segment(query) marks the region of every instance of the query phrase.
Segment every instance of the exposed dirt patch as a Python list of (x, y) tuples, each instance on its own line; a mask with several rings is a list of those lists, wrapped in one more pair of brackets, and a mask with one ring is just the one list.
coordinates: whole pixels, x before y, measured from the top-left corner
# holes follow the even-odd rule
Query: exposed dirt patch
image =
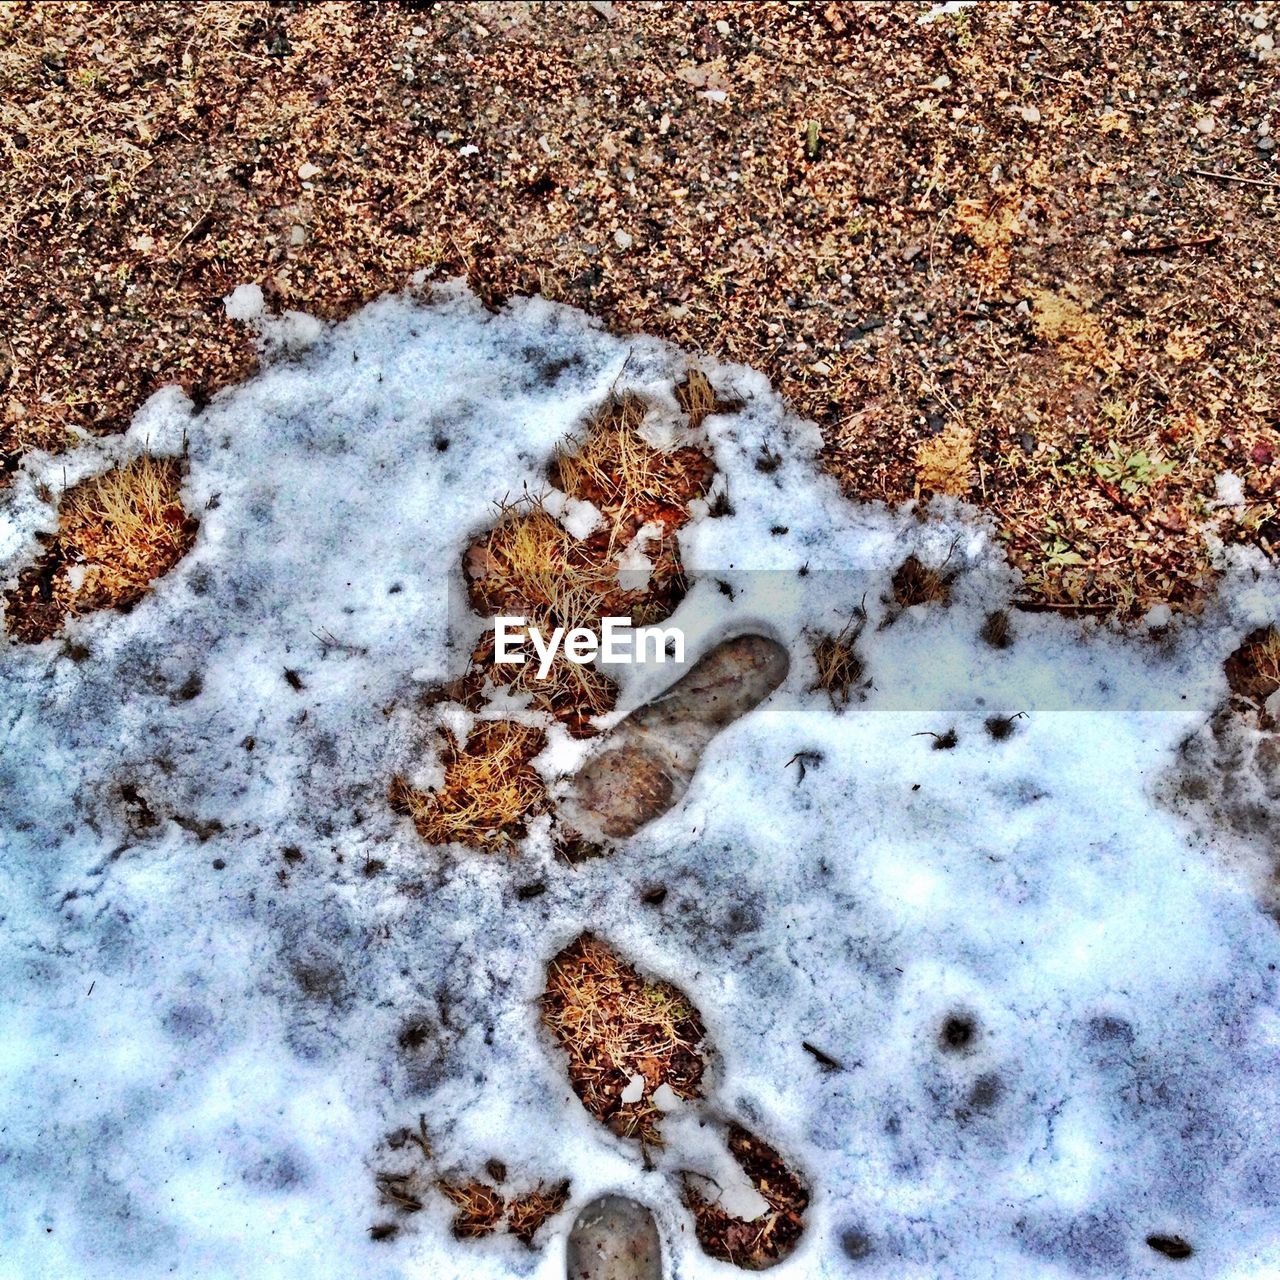
[(386, 1138), (381, 1160), (397, 1166), (374, 1174), (380, 1201), (399, 1221), (378, 1223), (368, 1228), (373, 1239), (393, 1239), (410, 1217), (423, 1209), (429, 1193), (439, 1192), (456, 1208), (451, 1229), (458, 1239), (478, 1239), (506, 1230), (531, 1249), (538, 1247), (536, 1238), (541, 1228), (567, 1205), (571, 1188), (568, 1179), (549, 1184), (541, 1181), (529, 1191), (505, 1193), (495, 1185), (507, 1182), (507, 1163), (494, 1157), (485, 1162), (484, 1170), (492, 1182), (472, 1177), (438, 1176), (436, 1158), (427, 1135), (425, 1117), (420, 1117), (417, 1126), (397, 1130)]
[(1240, 647), (1228, 657), (1225, 663), (1225, 670), (1232, 693), (1261, 709), (1280, 687), (1280, 630), (1273, 626), (1258, 629), (1251, 633)]
[[(704, 495), (714, 475), (714, 464), (700, 449), (689, 446), (660, 450), (647, 443), (639, 433), (648, 407), (638, 397), (626, 395), (609, 401), (588, 424), (582, 441), (559, 450), (549, 470), (550, 481), (569, 498), (593, 504), (601, 513), (597, 528), (586, 538), (576, 538), (539, 502), (505, 508), (495, 526), (467, 549), (462, 562), (472, 608), (482, 616), (523, 615), (547, 637), (558, 627), (589, 630), (598, 636), (603, 617), (628, 617), (638, 627), (667, 618), (686, 593), (687, 585), (674, 532), (689, 520), (689, 502)], [(493, 634), (486, 634), (472, 656), (472, 667), (463, 681), (461, 700), (474, 709), (482, 704), (485, 682), (529, 693), (532, 705), (562, 722), (575, 737), (594, 734), (594, 719), (614, 708), (617, 685), (599, 669), (557, 656), (546, 678), (539, 678), (535, 664), (497, 664)], [(645, 586), (626, 586), (619, 573), (627, 551), (637, 549), (650, 565)], [(712, 409), (717, 404), (707, 382)]]
[(941, 569), (928, 566), (912, 554), (896, 570), (892, 579), (892, 599), (902, 609), (927, 604), (947, 604), (950, 598), (950, 577)]
[(569, 1200), (570, 1184), (567, 1180), (551, 1186), (540, 1184), (534, 1190), (514, 1198), (509, 1202), (507, 1221), (509, 1231), (528, 1247), (533, 1247), (537, 1233), (548, 1220), (563, 1210)]
[(130, 609), (145, 595), (153, 580), (165, 574), (192, 547), (198, 522), (185, 511), (178, 495), (184, 470), (179, 460), (144, 457), (66, 490), (59, 504), (59, 528), (37, 561), (20, 573), (17, 585), (5, 594), (7, 630), (19, 640), (35, 643), (57, 634), (67, 618), (106, 608)]
[[(1161, 600), (1187, 604), (1204, 587), (1207, 533), (1277, 551), (1280, 463), (1275, 362), (1280, 263), (1276, 150), (1280, 103), (1272, 7), (983, 5), (919, 25), (924, 6), (740, 4), (583, 6), (269, 4), (10, 5), (0, 17), (0, 239), (16, 248), (0, 264), (0, 299), (11, 322), (0, 350), (0, 471), (34, 447), (59, 447), (70, 425), (114, 432), (158, 385), (177, 380), (199, 399), (245, 376), (257, 358), (248, 334), (226, 319), (219, 299), (239, 282), (259, 282), (272, 305), (339, 317), (423, 268), (436, 279), (463, 273), (489, 300), (538, 291), (601, 315), (618, 331), (642, 330), (762, 369), (827, 436), (826, 462), (853, 497), (891, 500), (959, 491), (990, 510), (1032, 596), (1136, 613)], [(1214, 507), (1214, 476), (1228, 469), (1243, 480), (1244, 506)], [(1129, 494), (1098, 472), (1114, 445), (1137, 480)]]
[[(665, 534), (673, 532), (689, 520), (688, 503), (705, 494), (715, 474), (714, 462), (700, 449), (688, 446), (662, 451), (647, 443), (639, 433), (648, 406), (632, 394), (610, 401), (592, 421), (582, 444), (573, 450), (560, 450), (550, 470), (550, 481), (570, 496), (593, 503), (605, 516), (607, 547), (615, 552), (627, 544), (643, 526), (657, 523)], [(694, 369), (676, 393), (693, 427), (699, 426), (708, 413), (724, 410), (706, 377)]]
[(698, 1241), (706, 1253), (745, 1269), (760, 1270), (788, 1255), (804, 1231), (803, 1216), (809, 1202), (809, 1192), (796, 1173), (787, 1166), (776, 1150), (735, 1123), (729, 1127), (728, 1144), (731, 1153), (770, 1208), (756, 1220), (748, 1221), (731, 1216), (718, 1204), (705, 1199), (692, 1185), (686, 1184), (685, 1201), (694, 1216)]
[[(542, 1021), (568, 1055), (568, 1076), (586, 1110), (620, 1136), (660, 1146), (661, 1112), (652, 1099), (655, 1091), (665, 1085), (681, 1099), (699, 1099), (705, 1064), (700, 1048), (706, 1033), (698, 1012), (680, 990), (666, 981), (647, 980), (593, 935), (585, 934), (556, 955), (548, 966), (547, 986), (542, 997)], [(633, 1089), (636, 1076), (643, 1080), (643, 1092), (637, 1100), (623, 1102), (622, 1095)]]

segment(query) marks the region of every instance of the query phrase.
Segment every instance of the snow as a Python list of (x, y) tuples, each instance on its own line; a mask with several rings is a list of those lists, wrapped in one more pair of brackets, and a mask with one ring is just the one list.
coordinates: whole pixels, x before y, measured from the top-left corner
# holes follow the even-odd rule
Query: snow
[[(719, 389), (747, 406), (703, 425), (732, 514), (697, 518), (679, 536), (693, 586), (676, 615), (691, 663), (718, 637), (761, 627), (789, 645), (793, 669), (783, 690), (713, 741), (684, 801), (608, 858), (569, 868), (553, 860), (545, 817), (514, 858), (427, 847), (384, 800), (391, 775), (438, 780), (429, 686), (459, 673), (479, 626), (460, 601), (459, 557), (506, 496), (542, 489), (552, 452), (616, 387), (650, 399), (654, 437), (681, 438), (674, 387), (689, 357), (650, 338), (610, 336), (584, 315), (534, 298), (492, 315), (459, 287), (381, 299), (341, 325), (266, 315), (254, 285), (231, 293), (227, 313), (257, 326), (269, 364), (198, 412), (173, 388), (152, 397), (125, 437), (87, 442), (64, 459), (32, 455), (1, 499), (0, 564), (11, 580), (57, 517), (44, 495), (142, 452), (190, 454), (184, 501), (201, 522), (195, 548), (133, 612), (75, 619), (62, 640), (1, 649), (0, 932), (0, 1274), (17, 1276), (434, 1277), (563, 1276), (565, 1215), (533, 1254), (508, 1237), (455, 1242), (437, 1192), (392, 1241), (371, 1241), (367, 1228), (392, 1216), (376, 1197), (387, 1133), (424, 1119), (440, 1173), (463, 1178), (502, 1158), (514, 1189), (571, 1178), (573, 1210), (607, 1189), (649, 1202), (686, 1280), (732, 1274), (697, 1250), (676, 1174), (702, 1174), (745, 1205), (719, 1126), (735, 1119), (783, 1152), (814, 1188), (806, 1235), (779, 1277), (1159, 1277), (1171, 1264), (1144, 1244), (1151, 1232), (1184, 1235), (1198, 1250), (1179, 1275), (1265, 1277), (1280, 1268), (1280, 934), (1241, 880), (1156, 795), (1183, 741), (1225, 696), (1221, 659), (1278, 605), (1272, 580), (1241, 573), (1199, 619), (1174, 618), (1135, 638), (1050, 614), (1014, 613), (1012, 647), (994, 651), (977, 638), (985, 616), (1018, 593), (989, 528), (958, 503), (929, 514), (847, 503), (815, 466), (818, 437), (750, 369), (702, 363)], [(587, 927), (644, 970), (680, 984), (702, 1012), (713, 1050), (706, 1109), (673, 1105), (653, 1169), (584, 1112), (536, 1018), (546, 960)], [(861, 605), (867, 686), (840, 712), (817, 692), (805, 631), (839, 629)], [(897, 612), (885, 603), (892, 574), (909, 552), (954, 574), (951, 604)], [(620, 669), (620, 717), (675, 678), (658, 665)], [(541, 766), (569, 769), (585, 749), (555, 730)], [(944, 1050), (939, 1030), (950, 1015), (973, 1022), (971, 1044)], [(999, 741), (985, 721), (1023, 712)], [(958, 745), (937, 751), (931, 736), (955, 728)], [(841, 1064), (825, 1070), (802, 1041)], [(467, 713), (438, 713), (464, 733)]]

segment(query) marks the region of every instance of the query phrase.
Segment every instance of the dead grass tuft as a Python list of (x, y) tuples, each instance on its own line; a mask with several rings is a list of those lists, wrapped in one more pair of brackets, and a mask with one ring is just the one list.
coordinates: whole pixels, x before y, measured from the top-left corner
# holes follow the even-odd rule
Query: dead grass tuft
[(585, 544), (573, 538), (540, 503), (524, 510), (514, 506), (501, 507), (499, 520), (491, 530), (468, 549), (463, 561), (472, 605), (482, 616), (522, 612), (547, 633), (556, 626), (571, 628), (594, 625), (608, 608), (628, 613), (613, 565), (602, 564)]
[[(688, 502), (706, 493), (714, 475), (714, 463), (700, 450), (691, 446), (664, 451), (650, 445), (638, 434), (648, 406), (637, 397), (629, 394), (610, 400), (590, 423), (585, 440), (573, 452), (559, 451), (550, 468), (550, 481), (569, 496), (594, 503), (606, 517), (608, 553), (620, 551), (645, 525), (658, 524), (667, 535), (688, 521)], [(709, 395), (712, 409), (716, 400), (708, 384), (699, 404)]]
[(698, 429), (709, 415), (715, 414), (739, 412), (743, 406), (741, 401), (736, 399), (721, 400), (707, 376), (699, 369), (690, 367), (684, 382), (676, 385), (675, 392), (677, 400), (688, 419), (691, 428)]
[(988, 614), (980, 631), (980, 638), (991, 647), (997, 649), (1006, 649), (1013, 643), (1013, 637), (1009, 614), (1006, 610), (997, 610)]
[(837, 634), (823, 634), (810, 642), (817, 669), (817, 677), (810, 690), (823, 690), (827, 693), (833, 710), (848, 705), (851, 693), (862, 679), (864, 667), (855, 647), (865, 624), (865, 616), (859, 611)]
[(525, 834), (527, 819), (546, 808), (546, 784), (530, 762), (547, 744), (543, 730), (514, 722), (497, 720), (481, 722), (469, 735), (463, 748), (448, 730), (441, 730), (445, 776), (441, 788), (427, 793), (412, 788), (401, 778), (394, 779), (387, 795), (394, 810), (411, 816), (422, 838), (432, 844), (459, 843), (481, 850), (509, 849)]
[(476, 1238), (490, 1235), (502, 1224), (505, 1208), (504, 1198), (496, 1189), (482, 1182), (474, 1181), (463, 1184), (451, 1184), (443, 1181), (438, 1184), (441, 1191), (457, 1209), (452, 1224), (453, 1235), (461, 1239)]
[(64, 494), (59, 509), (59, 529), (41, 558), (20, 574), (17, 586), (6, 594), (8, 630), (20, 640), (35, 642), (56, 634), (66, 618), (105, 608), (130, 608), (143, 597), (154, 579), (164, 574), (188, 551), (194, 540), (197, 522), (187, 514), (178, 497), (183, 468), (178, 460), (143, 457), (75, 486)]
[(951, 423), (938, 435), (921, 443), (916, 452), (916, 467), (919, 487), (923, 491), (966, 498), (973, 488), (975, 477), (974, 450), (974, 433), (960, 423)]
[(759, 1193), (769, 1203), (769, 1210), (753, 1222), (735, 1218), (714, 1202), (709, 1201), (686, 1181), (684, 1201), (694, 1215), (696, 1233), (703, 1250), (712, 1256), (745, 1269), (758, 1270), (770, 1266), (792, 1250), (804, 1230), (803, 1214), (809, 1203), (809, 1192), (796, 1174), (786, 1165), (777, 1151), (735, 1123), (729, 1127), (728, 1148)]
[[(620, 585), (612, 550), (597, 538), (577, 540), (539, 503), (526, 508), (505, 506), (496, 525), (468, 549), (463, 561), (471, 605), (480, 615), (521, 614), (548, 636), (559, 625), (568, 630), (582, 626), (599, 634), (600, 620), (606, 616), (629, 617), (639, 626), (668, 617), (687, 589), (673, 538), (663, 538), (652, 558), (654, 566), (647, 588), (632, 590)], [(618, 686), (599, 669), (557, 657), (546, 679), (539, 681), (534, 664), (496, 665), (493, 634), (484, 636), (472, 657), (476, 668), (494, 683), (530, 693), (532, 705), (561, 721), (577, 737), (595, 732), (592, 719), (613, 709)]]
[[(618, 1135), (659, 1146), (661, 1113), (652, 1100), (653, 1092), (664, 1083), (681, 1099), (698, 1099), (705, 1062), (698, 1049), (706, 1034), (699, 1015), (684, 994), (668, 982), (646, 980), (598, 939), (586, 933), (555, 956), (548, 966), (547, 986), (542, 997), (542, 1021), (569, 1056), (568, 1073), (573, 1088), (587, 1110)], [(621, 1102), (621, 1096), (637, 1074), (644, 1079), (644, 1092), (637, 1102)]]
[(508, 1229), (525, 1245), (532, 1248), (536, 1234), (546, 1221), (563, 1210), (569, 1199), (570, 1185), (568, 1179), (548, 1188), (541, 1183), (532, 1191), (511, 1200), (508, 1209)]
[(910, 555), (895, 573), (892, 582), (893, 597), (896, 603), (903, 608), (924, 604), (949, 602), (950, 594), (949, 581), (940, 570), (930, 568), (914, 555)]
[(1275, 625), (1257, 629), (1248, 635), (1242, 645), (1227, 658), (1224, 665), (1229, 685), (1233, 693), (1261, 706), (1280, 688), (1280, 630)]
[(1099, 320), (1071, 298), (1046, 290), (1035, 293), (1032, 310), (1032, 327), (1038, 336), (1056, 344), (1060, 352), (1068, 362), (1093, 367), (1105, 372), (1115, 367), (1123, 359), (1123, 349), (1118, 343), (1110, 341)]

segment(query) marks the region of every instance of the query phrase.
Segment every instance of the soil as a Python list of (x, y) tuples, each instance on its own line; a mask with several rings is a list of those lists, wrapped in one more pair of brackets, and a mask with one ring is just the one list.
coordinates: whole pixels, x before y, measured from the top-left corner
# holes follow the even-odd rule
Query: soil
[[(941, 492), (986, 508), (1026, 578), (1027, 600), (1134, 615), (1159, 602), (1192, 605), (1208, 581), (1208, 535), (1277, 552), (1280, 439), (1276, 361), (1280, 184), (1272, 138), (1280, 126), (1276, 5), (982, 5), (920, 24), (926, 4), (131, 4), (16, 4), (0, 14), (0, 303), (8, 321), (0, 346), (0, 469), (11, 472), (30, 448), (66, 448), (78, 430), (118, 432), (151, 391), (177, 381), (199, 402), (255, 367), (252, 336), (225, 316), (221, 299), (239, 282), (260, 283), (272, 306), (339, 318), (420, 270), (433, 280), (464, 274), (489, 302), (536, 291), (600, 314), (617, 331), (641, 330), (760, 368), (826, 435), (826, 464), (853, 498), (899, 501)], [(1214, 484), (1224, 470), (1241, 480), (1240, 501)]]

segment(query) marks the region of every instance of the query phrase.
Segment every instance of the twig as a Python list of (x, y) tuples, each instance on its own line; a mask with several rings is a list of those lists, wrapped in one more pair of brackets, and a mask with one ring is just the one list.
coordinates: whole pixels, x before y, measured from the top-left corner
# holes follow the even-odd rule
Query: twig
[(174, 253), (190, 240), (194, 238), (202, 238), (212, 226), (214, 222), (213, 206), (211, 206), (195, 221), (191, 224), (183, 235), (174, 245), (166, 257), (172, 257)]
[(1196, 169), (1190, 169), (1189, 172), (1197, 176), (1273, 189), (1280, 189), (1280, 182), (1276, 181), (1251, 178), (1242, 175)]
[(1015, 607), (1024, 612), (1037, 612), (1049, 610), (1104, 611), (1110, 607), (1103, 603), (1090, 604), (1086, 603), (1058, 602), (1031, 599), (1015, 598), (1012, 602)]
[(1129, 256), (1152, 255), (1175, 251), (1186, 248), (1215, 246), (1221, 239), (1221, 233), (1214, 233), (1209, 235), (1186, 241), (1171, 241), (1145, 245), (1121, 245), (1121, 253)]

